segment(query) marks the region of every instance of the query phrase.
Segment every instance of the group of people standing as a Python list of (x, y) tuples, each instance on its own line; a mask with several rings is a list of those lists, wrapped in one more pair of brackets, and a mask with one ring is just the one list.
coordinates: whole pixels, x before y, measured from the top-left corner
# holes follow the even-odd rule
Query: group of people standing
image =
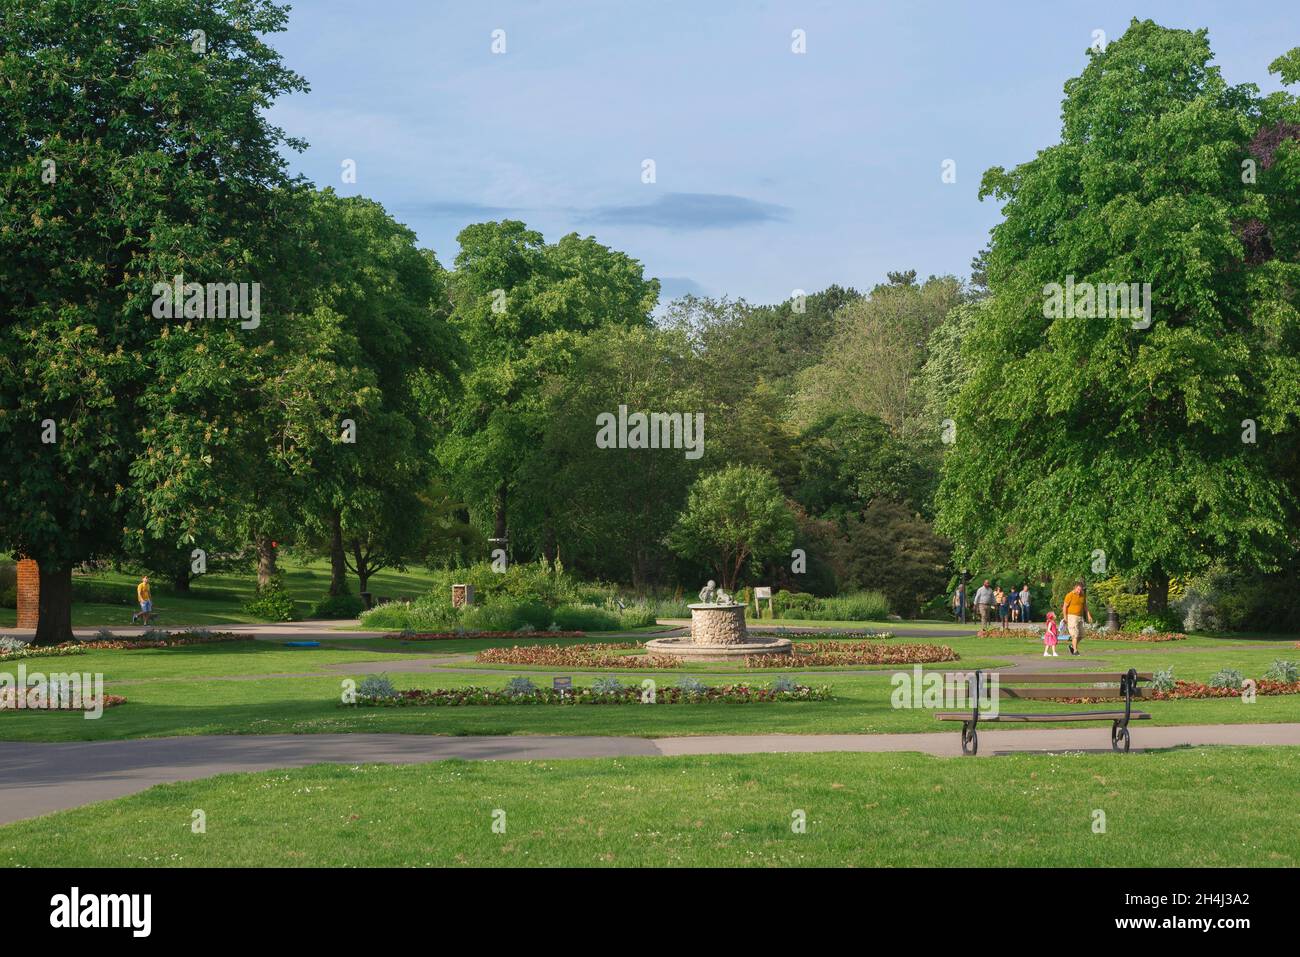
[[(972, 603), (978, 616), (982, 627), (987, 627), (994, 614), (1003, 626), (1011, 622), (1027, 622), (1032, 620), (1032, 605), (1029, 587), (1027, 583), (1007, 591), (999, 585), (991, 587), (989, 580), (984, 580), (982, 586), (975, 592)], [(953, 609), (955, 617), (962, 623), (966, 623), (968, 607), (965, 582), (960, 582), (953, 597)]]
[[(959, 582), (953, 597), (953, 612), (959, 622), (966, 624), (968, 608), (973, 605), (979, 617), (981, 628), (987, 628), (995, 614), (1001, 625), (1006, 626), (1010, 622), (1032, 622), (1032, 604), (1028, 582), (1008, 592), (999, 585), (992, 586), (987, 578), (975, 593), (972, 601), (968, 606), (965, 581)], [(1084, 623), (1094, 621), (1087, 606), (1085, 582), (1080, 578), (1062, 602), (1061, 617), (1070, 639), (1070, 653), (1078, 656), (1078, 643), (1083, 637)], [(1045, 655), (1055, 655), (1058, 626), (1055, 613), (1049, 611), (1047, 617), (1047, 629), (1044, 635)]]

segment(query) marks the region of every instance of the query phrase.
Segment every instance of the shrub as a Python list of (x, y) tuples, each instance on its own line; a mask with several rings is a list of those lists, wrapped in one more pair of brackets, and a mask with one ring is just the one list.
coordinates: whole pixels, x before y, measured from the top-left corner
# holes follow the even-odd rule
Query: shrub
[(361, 697), (374, 698), (397, 698), (399, 693), (385, 673), (378, 675), (370, 675), (364, 678), (357, 687), (357, 695)]
[(592, 687), (593, 691), (598, 694), (616, 694), (623, 690), (623, 686), (617, 677), (611, 676), (599, 676), (594, 681)]
[(1123, 619), (1123, 627), (1125, 631), (1133, 631), (1144, 632), (1149, 627), (1154, 632), (1164, 633), (1181, 631), (1183, 624), (1182, 617), (1171, 608), (1161, 613), (1133, 615)]
[(345, 595), (327, 596), (316, 602), (311, 611), (311, 618), (332, 619), (349, 619), (358, 618), (365, 609), (363, 600), (359, 596)]
[(778, 692), (794, 692), (798, 686), (797, 681), (791, 677), (787, 676), (778, 676), (771, 684), (771, 690)]
[(1243, 675), (1239, 670), (1231, 668), (1224, 668), (1214, 674), (1210, 679), (1208, 683), (1210, 687), (1217, 688), (1240, 689), (1243, 684)]
[(1175, 685), (1174, 670), (1172, 666), (1154, 673), (1151, 683), (1151, 688), (1156, 691), (1166, 692), (1174, 690)]
[(297, 612), (293, 601), (284, 590), (282, 582), (278, 576), (270, 579), (266, 585), (257, 588), (254, 598), (244, 605), (244, 611), (250, 615), (270, 621), (292, 621), (297, 619)]
[(618, 627), (624, 630), (656, 624), (657, 617), (653, 608), (645, 603), (639, 602), (628, 606), (618, 611)]
[(1274, 661), (1270, 667), (1263, 674), (1264, 679), (1290, 684), (1300, 680), (1297, 663), (1287, 660), (1279, 659)]
[(621, 623), (620, 616), (593, 605), (561, 605), (554, 610), (554, 623), (558, 631), (606, 631), (617, 630)]
[(513, 677), (508, 681), (503, 689), (504, 694), (511, 697), (530, 696), (536, 693), (537, 689), (531, 680), (526, 677)]
[(697, 678), (688, 675), (683, 677), (676, 682), (676, 688), (686, 694), (704, 694), (709, 690), (708, 686), (703, 682)]
[(7, 654), (24, 651), (28, 648), (28, 642), (22, 639), (8, 636), (0, 636), (0, 653)]
[(107, 628), (101, 628), (96, 631), (94, 640), (99, 641), (116, 641), (117, 637), (111, 629)]
[(862, 591), (846, 595), (821, 599), (819, 608), (815, 616), (818, 620), (879, 621), (886, 620), (890, 612), (888, 603), (883, 593), (876, 591)]
[(493, 604), (477, 605), (460, 610), (459, 623), (468, 630), (506, 632), (513, 632), (529, 624), (536, 630), (545, 630), (550, 623), (551, 611), (546, 605), (535, 602), (522, 602), (501, 601)]
[(801, 592), (779, 591), (773, 594), (772, 604), (777, 617), (796, 619), (809, 617), (818, 608), (818, 599), (810, 594)]

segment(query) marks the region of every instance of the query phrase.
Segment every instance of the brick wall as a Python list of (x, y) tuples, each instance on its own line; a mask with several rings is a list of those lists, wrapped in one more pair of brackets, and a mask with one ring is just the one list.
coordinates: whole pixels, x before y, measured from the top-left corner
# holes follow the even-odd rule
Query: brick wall
[(39, 569), (36, 561), (29, 559), (20, 559), (17, 564), (17, 628), (36, 628), (38, 619), (39, 581)]

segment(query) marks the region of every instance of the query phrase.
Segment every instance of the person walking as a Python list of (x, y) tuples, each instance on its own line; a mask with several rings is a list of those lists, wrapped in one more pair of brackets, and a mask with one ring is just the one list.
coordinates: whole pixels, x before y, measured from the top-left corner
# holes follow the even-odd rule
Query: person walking
[(974, 601), (982, 629), (987, 628), (994, 603), (994, 594), (990, 586), (990, 582), (986, 579), (975, 594)]
[(1065, 596), (1062, 607), (1062, 615), (1065, 620), (1067, 630), (1070, 636), (1070, 649), (1072, 657), (1078, 655), (1078, 644), (1083, 635), (1085, 616), (1088, 623), (1092, 623), (1092, 617), (1087, 607), (1084, 581), (1080, 579), (1076, 583), (1075, 587)]
[(137, 597), (139, 605), (139, 612), (132, 616), (133, 624), (137, 618), (142, 619), (145, 626), (149, 626), (149, 619), (152, 613), (152, 605), (149, 579), (146, 574), (137, 585)]
[(965, 624), (967, 613), (966, 588), (965, 581), (959, 583), (953, 598), (953, 611), (956, 618), (959, 623)]
[(1054, 612), (1049, 611), (1046, 617), (1046, 628), (1043, 639), (1044, 645), (1044, 657), (1058, 657), (1056, 648), (1058, 641), (1058, 628)]
[(1026, 622), (1032, 621), (1031, 606), (1031, 594), (1027, 581), (1023, 586), (1020, 593), (1021, 619)]
[(999, 622), (1001, 627), (1005, 628), (1009, 619), (1010, 611), (1010, 607), (1007, 594), (999, 584), (996, 589), (994, 598)]

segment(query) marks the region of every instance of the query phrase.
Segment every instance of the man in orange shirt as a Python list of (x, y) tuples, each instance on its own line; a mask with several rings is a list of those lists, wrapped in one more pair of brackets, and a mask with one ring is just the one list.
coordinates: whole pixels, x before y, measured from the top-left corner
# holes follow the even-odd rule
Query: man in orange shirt
[(152, 614), (152, 603), (148, 576), (146, 574), (137, 586), (137, 596), (140, 610), (132, 618), (133, 623), (137, 618), (141, 618), (147, 627), (149, 623), (149, 619)]
[(1093, 622), (1087, 606), (1083, 580), (1077, 580), (1075, 587), (1065, 596), (1062, 607), (1062, 616), (1065, 620), (1071, 641), (1070, 650), (1073, 657), (1078, 655), (1078, 642), (1082, 638), (1085, 616), (1088, 623)]

